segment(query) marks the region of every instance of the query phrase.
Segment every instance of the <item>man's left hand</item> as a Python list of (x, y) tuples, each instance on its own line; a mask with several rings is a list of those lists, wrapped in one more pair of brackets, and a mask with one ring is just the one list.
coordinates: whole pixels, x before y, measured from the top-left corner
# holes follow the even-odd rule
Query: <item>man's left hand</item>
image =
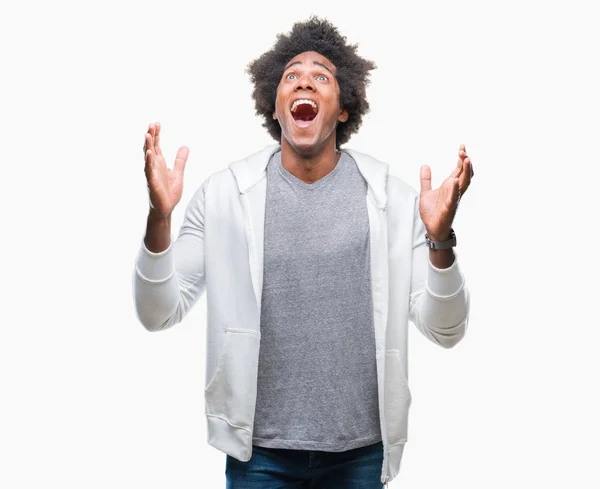
[(420, 174), (421, 189), (419, 211), (429, 237), (432, 241), (443, 241), (449, 238), (451, 226), (460, 200), (468, 188), (474, 173), (472, 162), (467, 155), (464, 143), (459, 149), (457, 165), (449, 177), (447, 177), (438, 189), (432, 190), (431, 185), (431, 170), (429, 166), (425, 165), (421, 167)]

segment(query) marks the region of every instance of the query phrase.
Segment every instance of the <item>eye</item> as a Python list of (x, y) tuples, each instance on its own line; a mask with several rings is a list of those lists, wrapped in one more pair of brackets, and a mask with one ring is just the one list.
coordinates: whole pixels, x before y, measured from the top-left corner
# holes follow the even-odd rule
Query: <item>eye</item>
[(287, 79), (293, 79), (293, 77), (297, 77), (297, 75), (295, 73), (291, 73), (287, 75), (286, 78)]
[(320, 81), (328, 81), (328, 78), (324, 75), (318, 75), (317, 78)]

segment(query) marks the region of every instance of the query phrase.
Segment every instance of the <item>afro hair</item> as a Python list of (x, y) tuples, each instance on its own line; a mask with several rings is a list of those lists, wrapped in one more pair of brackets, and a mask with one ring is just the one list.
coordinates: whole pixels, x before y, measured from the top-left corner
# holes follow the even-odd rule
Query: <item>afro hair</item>
[(264, 117), (265, 121), (263, 125), (277, 142), (281, 142), (281, 128), (278, 121), (271, 118), (275, 108), (277, 89), (286, 65), (291, 59), (303, 52), (314, 51), (327, 58), (336, 68), (336, 78), (340, 87), (340, 106), (348, 111), (349, 116), (347, 122), (339, 122), (336, 129), (336, 145), (338, 149), (349, 140), (352, 134), (357, 132), (362, 123), (362, 117), (370, 110), (366, 97), (366, 88), (369, 83), (369, 72), (377, 67), (375, 63), (362, 58), (356, 54), (357, 44), (347, 44), (346, 37), (341, 35), (336, 27), (327, 20), (312, 16), (307, 21), (295, 23), (289, 34), (278, 34), (273, 48), (248, 64), (247, 71), (254, 86), (252, 97), (255, 102), (256, 115)]

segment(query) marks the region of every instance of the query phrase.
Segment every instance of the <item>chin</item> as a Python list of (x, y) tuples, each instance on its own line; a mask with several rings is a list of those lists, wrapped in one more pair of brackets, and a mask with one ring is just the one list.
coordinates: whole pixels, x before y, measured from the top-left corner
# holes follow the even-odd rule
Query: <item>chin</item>
[(321, 145), (319, 145), (314, 141), (308, 141), (305, 139), (301, 139), (299, 140), (291, 140), (293, 141), (288, 140), (288, 142), (293, 149), (299, 154), (303, 156), (311, 156), (317, 153)]
[(293, 148), (295, 152), (303, 156), (311, 156), (318, 153), (322, 148), (326, 146), (329, 138), (319, 139), (317, 134), (312, 134), (310, 135), (305, 133), (293, 131), (292, 135), (288, 137), (284, 133), (283, 137), (289, 146)]

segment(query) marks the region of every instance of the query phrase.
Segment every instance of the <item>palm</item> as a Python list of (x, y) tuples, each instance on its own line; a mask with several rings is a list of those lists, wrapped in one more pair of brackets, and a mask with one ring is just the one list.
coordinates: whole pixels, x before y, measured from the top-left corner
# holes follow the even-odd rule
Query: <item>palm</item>
[(439, 240), (446, 239), (452, 222), (456, 212), (454, 181), (453, 177), (448, 177), (438, 189), (425, 191), (421, 195), (419, 210), (423, 221), (430, 237), (439, 237)]
[(183, 185), (183, 172), (189, 152), (188, 147), (181, 147), (177, 154), (174, 166), (171, 170), (167, 166), (159, 144), (160, 128), (160, 124), (151, 124), (147, 134), (145, 146), (146, 162), (145, 170), (148, 186), (150, 201), (150, 205), (153, 213), (158, 217), (165, 217), (169, 215), (180, 200), (182, 195)]
[(152, 164), (153, 168), (149, 175), (148, 184), (151, 206), (157, 215), (165, 215), (171, 212), (171, 211), (179, 201), (181, 197), (183, 188), (181, 175), (173, 170), (167, 168), (164, 157), (160, 155), (154, 155), (154, 161)]
[(421, 190), (419, 207), (420, 215), (429, 236), (435, 241), (439, 241), (447, 239), (454, 219), (460, 198), (466, 191), (474, 174), (470, 159), (466, 154), (465, 147), (461, 145), (457, 167), (453, 171), (450, 176), (446, 178), (439, 188), (431, 189), (431, 172), (429, 166), (422, 166), (421, 171)]

